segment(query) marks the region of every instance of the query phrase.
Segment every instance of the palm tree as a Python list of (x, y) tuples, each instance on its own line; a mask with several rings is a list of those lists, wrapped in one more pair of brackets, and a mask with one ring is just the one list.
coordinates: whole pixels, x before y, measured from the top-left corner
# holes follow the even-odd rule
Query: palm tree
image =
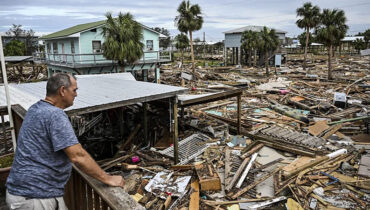
[(364, 36), (364, 40), (366, 44), (366, 49), (368, 46), (368, 44), (370, 40), (370, 29), (368, 29), (363, 33)]
[[(251, 30), (247, 30), (249, 31), (244, 31), (242, 35), (241, 42), (242, 43), (241, 48), (247, 52), (248, 52), (248, 62), (250, 66), (252, 65), (251, 62), (252, 52), (256, 52), (258, 45), (258, 32), (256, 32)], [(255, 57), (255, 62), (256, 60), (256, 55)], [(255, 53), (254, 53), (255, 55), (257, 54)]]
[(360, 50), (362, 50), (366, 48), (366, 44), (362, 39), (358, 39), (358, 37), (353, 43), (355, 49), (357, 50), (358, 54), (360, 54)]
[(189, 46), (189, 40), (185, 33), (181, 33), (179, 34), (175, 37), (176, 45), (176, 47), (179, 51), (180, 49), (181, 55), (181, 63), (183, 63), (184, 54), (183, 54), (185, 49)]
[(191, 5), (189, 1), (185, 1), (181, 2), (177, 10), (179, 14), (176, 16), (175, 20), (175, 24), (179, 30), (180, 32), (187, 33), (189, 32), (190, 40), (191, 51), (192, 63), (192, 67), (193, 75), (195, 72), (195, 63), (194, 59), (193, 42), (192, 35), (193, 31), (196, 31), (201, 29), (203, 23), (203, 19), (202, 15), (201, 10), (198, 4)]
[(279, 44), (279, 40), (274, 29), (269, 29), (266, 27), (265, 26), (261, 32), (259, 32), (260, 40), (258, 43), (260, 51), (264, 53), (265, 65), (266, 71), (266, 75), (269, 75), (269, 68), (268, 70), (269, 63), (268, 65), (269, 59), (269, 53), (272, 52), (272, 53), (278, 48)]
[[(298, 35), (298, 37), (297, 37), (299, 42), (301, 46), (301, 48), (304, 48), (305, 46), (310, 47), (313, 41), (313, 37), (311, 33), (309, 33), (309, 39), (307, 39), (307, 37), (306, 32), (301, 33), (303, 34)], [(307, 45), (306, 46), (306, 41), (308, 41)]]
[(296, 10), (297, 16), (303, 17), (301, 18), (303, 19), (299, 19), (295, 22), (299, 28), (301, 28), (305, 29), (306, 35), (306, 40), (305, 44), (304, 57), (303, 70), (306, 70), (306, 66), (307, 50), (308, 47), (310, 30), (316, 27), (320, 22), (320, 17), (319, 19), (320, 13), (320, 9), (318, 6), (314, 6), (309, 2), (307, 2), (301, 7)]
[(142, 28), (140, 24), (134, 20), (133, 16), (129, 13), (122, 14), (121, 11), (117, 18), (113, 18), (111, 13), (109, 11), (106, 15), (107, 19), (105, 24), (102, 28), (102, 34), (106, 40), (103, 44), (103, 53), (106, 58), (113, 60), (117, 60), (122, 69), (123, 72), (125, 64), (133, 63), (139, 59), (143, 56), (143, 49), (144, 45), (142, 42), (143, 39)]
[(328, 79), (332, 79), (332, 75), (331, 72), (332, 68), (331, 64), (331, 60), (333, 53), (333, 47), (339, 45), (340, 41), (345, 35), (349, 27), (345, 24), (346, 22), (346, 17), (344, 11), (335, 9), (332, 10), (328, 9), (324, 9), (321, 15), (321, 24), (317, 27), (315, 31), (317, 39), (323, 44), (328, 47)]

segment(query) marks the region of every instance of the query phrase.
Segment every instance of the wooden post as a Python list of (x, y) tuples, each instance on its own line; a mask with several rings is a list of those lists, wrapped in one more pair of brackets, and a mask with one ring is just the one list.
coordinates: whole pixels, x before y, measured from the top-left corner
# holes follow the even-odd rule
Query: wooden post
[(148, 141), (148, 127), (147, 123), (148, 125), (147, 114), (148, 105), (145, 101), (143, 104), (143, 116), (144, 114), (143, 118), (144, 132), (144, 140), (146, 144)]
[(177, 103), (177, 99), (176, 95), (173, 99), (173, 136), (174, 154), (174, 158), (175, 164), (177, 164), (179, 163), (178, 146), (178, 119), (177, 114), (178, 116)]
[(241, 95), (238, 95), (237, 98), (237, 116), (238, 114), (237, 119), (237, 134), (240, 135), (241, 131)]

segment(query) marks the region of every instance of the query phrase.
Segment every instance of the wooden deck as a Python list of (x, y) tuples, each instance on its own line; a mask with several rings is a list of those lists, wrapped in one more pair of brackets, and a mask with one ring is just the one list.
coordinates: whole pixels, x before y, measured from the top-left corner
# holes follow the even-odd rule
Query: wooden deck
[[(79, 68), (86, 68), (99, 67), (114, 66), (118, 65), (118, 61), (109, 60), (105, 59), (102, 53), (88, 54), (51, 54), (35, 53), (33, 56), (35, 63), (43, 63), (49, 65), (78, 69)], [(171, 53), (162, 51), (155, 51), (151, 52), (144, 52), (144, 57), (134, 63), (128, 65), (138, 65), (153, 64), (157, 64), (171, 62)]]

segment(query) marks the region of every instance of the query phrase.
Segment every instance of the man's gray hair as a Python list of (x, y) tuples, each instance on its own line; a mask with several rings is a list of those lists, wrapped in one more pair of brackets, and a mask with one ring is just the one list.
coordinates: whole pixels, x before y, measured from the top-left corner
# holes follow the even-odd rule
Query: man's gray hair
[(48, 79), (46, 89), (46, 95), (49, 96), (55, 96), (58, 92), (58, 91), (63, 85), (66, 89), (67, 88), (71, 86), (71, 78), (72, 76), (75, 80), (77, 78), (73, 75), (65, 73), (55, 73)]

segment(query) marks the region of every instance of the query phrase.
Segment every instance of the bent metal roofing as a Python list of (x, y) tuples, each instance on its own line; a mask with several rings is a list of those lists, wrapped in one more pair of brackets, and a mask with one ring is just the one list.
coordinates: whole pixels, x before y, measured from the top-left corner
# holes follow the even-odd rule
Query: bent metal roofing
[[(117, 73), (113, 74), (85, 75), (77, 75), (78, 95), (75, 99), (74, 105), (66, 109), (65, 111), (68, 115), (77, 114), (75, 115), (110, 109), (125, 106), (142, 102), (146, 102), (173, 97), (186, 91), (185, 88), (146, 82), (136, 81), (130, 73)], [(28, 108), (39, 100), (45, 98), (46, 90), (46, 81), (43, 82), (16, 84), (9, 84), (11, 103), (14, 104), (20, 104), (24, 109), (28, 110)], [(4, 86), (0, 86), (0, 106), (6, 106)]]
[[(81, 24), (75, 26), (59, 31), (40, 37), (40, 39), (44, 40), (60, 38), (66, 37), (83, 31), (96, 28), (105, 24), (106, 20), (101, 20), (103, 21), (98, 21), (89, 23)], [(162, 37), (168, 37), (144, 25), (139, 23), (142, 27), (153, 32), (158, 34)]]

